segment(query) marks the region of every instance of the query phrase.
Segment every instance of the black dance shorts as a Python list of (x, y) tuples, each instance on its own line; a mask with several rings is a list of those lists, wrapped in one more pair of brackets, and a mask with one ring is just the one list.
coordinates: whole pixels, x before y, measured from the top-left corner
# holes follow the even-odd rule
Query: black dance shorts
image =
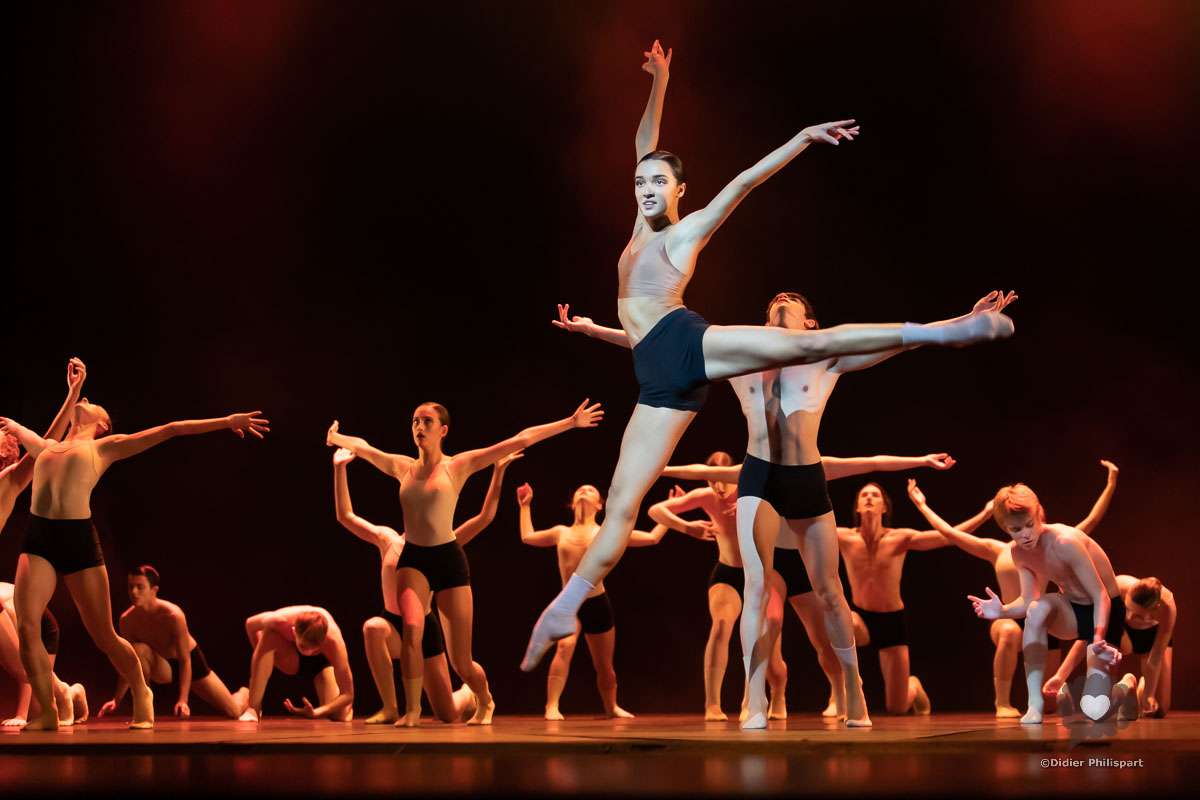
[(862, 619), (870, 637), (869, 646), (881, 649), (908, 644), (905, 620), (905, 613), (903, 609), (890, 612), (874, 612), (864, 610), (851, 603), (851, 609), (859, 614)]
[(47, 560), (59, 575), (68, 575), (90, 568), (105, 565), (97, 531), (91, 519), (78, 519), (60, 520), (31, 515), (30, 523), (20, 552), (38, 556)]
[(740, 598), (744, 601), (744, 585), (745, 581), (744, 568), (731, 566), (718, 561), (711, 572), (708, 583), (709, 588), (718, 584), (727, 584), (736, 590)]
[(663, 316), (632, 350), (635, 375), (641, 388), (637, 403), (644, 405), (697, 412), (703, 405), (708, 394), (709, 380), (706, 374), (702, 343), (704, 332), (710, 325), (701, 316), (682, 306)]
[(806, 519), (820, 516), (832, 510), (832, 506), (827, 490), (824, 468), (820, 462), (807, 465), (787, 465), (775, 464), (746, 454), (738, 482), (738, 497), (758, 497), (770, 504), (780, 516), (786, 519)]
[(299, 654), (299, 665), (296, 676), (310, 680), (314, 680), (324, 669), (332, 666), (327, 657), (322, 653), (319, 653), (311, 655)]
[[(436, 607), (431, 607), (431, 611), (425, 616), (422, 640), (422, 652), (424, 660), (442, 655), (445, 651), (444, 637)], [(402, 615), (392, 613), (385, 608), (378, 614), (389, 623), (402, 639), (404, 634), (404, 624)]]
[[(1127, 625), (1124, 632), (1128, 634), (1132, 647), (1132, 653), (1139, 655), (1146, 655), (1152, 650), (1154, 642), (1157, 636), (1158, 629), (1157, 625), (1149, 628), (1143, 629), (1134, 628)], [(1174, 642), (1173, 638), (1168, 642), (1167, 647), (1174, 647)]]
[(56, 655), (58, 650), (60, 638), (60, 633), (58, 624), (52, 613), (47, 608), (42, 615), (40, 634), (42, 642), (46, 650), (49, 655)]
[[(212, 672), (200, 646), (198, 645), (191, 650), (189, 656), (192, 672), (192, 681), (198, 681), (208, 676)], [(180, 674), (179, 669), (180, 664), (179, 659), (171, 658), (166, 659), (172, 668), (174, 678), (177, 682)]]
[(583, 634), (601, 634), (613, 629), (615, 625), (614, 613), (610, 600), (606, 592), (587, 599), (580, 608), (577, 614)]
[(397, 564), (397, 568), (412, 568), (424, 574), (432, 592), (458, 587), (470, 585), (470, 568), (463, 549), (457, 541), (451, 541), (440, 545), (428, 546), (406, 543)]
[(774, 569), (784, 579), (788, 598), (812, 592), (813, 588), (804, 563), (798, 549), (781, 548), (777, 546), (773, 552)]
[[(1111, 598), (1111, 606), (1105, 640), (1109, 643), (1119, 648), (1122, 636), (1126, 629), (1125, 620), (1125, 605), (1122, 595)], [(1094, 625), (1093, 604), (1079, 604), (1071, 602), (1071, 606), (1074, 612), (1077, 626), (1077, 639), (1090, 643), (1095, 635)]]

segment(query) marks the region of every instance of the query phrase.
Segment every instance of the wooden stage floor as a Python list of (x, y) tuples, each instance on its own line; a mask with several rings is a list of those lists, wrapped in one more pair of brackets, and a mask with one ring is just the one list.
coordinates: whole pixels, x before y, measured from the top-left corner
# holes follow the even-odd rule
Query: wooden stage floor
[(973, 795), (989, 796), (1090, 795), (1102, 792), (1177, 793), (1200, 780), (1200, 713), (1185, 713), (1108, 727), (1059, 725), (1025, 726), (979, 714), (938, 714), (931, 717), (876, 718), (873, 730), (848, 730), (799, 714), (762, 732), (742, 734), (734, 723), (706, 723), (691, 715), (645, 715), (629, 722), (582, 718), (554, 723), (534, 717), (500, 716), (489, 729), (427, 724), (416, 730), (271, 717), (258, 726), (215, 719), (161, 720), (155, 731), (127, 731), (119, 722), (95, 721), (54, 734), (0, 730), (0, 796), (35, 793), (374, 795), (378, 794), (571, 795)]

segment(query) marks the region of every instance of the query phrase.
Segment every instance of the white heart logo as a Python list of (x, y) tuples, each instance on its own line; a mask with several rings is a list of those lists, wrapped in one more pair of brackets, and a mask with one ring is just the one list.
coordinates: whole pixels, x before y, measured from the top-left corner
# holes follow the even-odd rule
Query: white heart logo
[(1111, 703), (1109, 696), (1100, 696), (1084, 695), (1080, 702), (1080, 709), (1092, 720), (1098, 721), (1104, 717), (1110, 709)]

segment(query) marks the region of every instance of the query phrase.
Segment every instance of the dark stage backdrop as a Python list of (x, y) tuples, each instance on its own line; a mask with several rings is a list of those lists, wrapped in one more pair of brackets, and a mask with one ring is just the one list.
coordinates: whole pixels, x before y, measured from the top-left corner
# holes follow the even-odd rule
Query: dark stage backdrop
[[(1096, 534), (1119, 572), (1160, 577), (1181, 601), (1175, 704), (1196, 707), (1195, 535), (1197, 370), (1190, 354), (1194, 325), (1196, 65), (1194, 5), (1179, 3), (864, 4), (850, 10), (813, 3), (177, 3), (38, 5), (20, 23), (14, 98), (15, 256), (6, 290), (5, 383), (0, 412), (43, 428), (62, 398), (66, 358), (79, 354), (91, 369), (86, 391), (125, 433), (170, 420), (263, 408), (274, 427), (266, 443), (221, 434), (174, 441), (109, 471), (92, 500), (113, 581), (114, 613), (125, 607), (124, 570), (149, 561), (163, 572), (162, 597), (179, 602), (215, 668), (232, 687), (245, 682), (250, 652), (241, 625), (248, 614), (297, 602), (325, 605), (345, 630), (362, 713), (378, 707), (362, 650), (361, 623), (380, 607), (377, 553), (335, 524), (325, 430), (332, 419), (386, 449), (412, 453), (408, 415), (421, 400), (440, 400), (454, 415), (448, 450), (476, 447), (568, 413), (586, 396), (606, 404), (605, 425), (537, 445), (511, 470), (497, 522), (468, 548), (475, 590), (475, 657), (487, 668), (500, 713), (540, 712), (546, 675), (516, 670), (533, 619), (559, 586), (554, 553), (520, 544), (513, 488), (531, 482), (538, 526), (567, 521), (570, 491), (584, 481), (606, 488), (636, 391), (628, 352), (551, 328), (556, 301), (615, 325), (615, 263), (630, 233), (633, 136), (650, 85), (640, 55), (656, 36), (675, 51), (661, 144), (683, 155), (690, 177), (684, 211), (698, 208), (738, 172), (812, 122), (855, 116), (863, 137), (838, 149), (815, 147), (747, 198), (702, 254), (687, 302), (714, 323), (757, 323), (774, 292), (799, 289), (814, 300), (821, 323), (936, 319), (963, 313), (989, 288), (1017, 288), (1015, 339), (963, 351), (918, 351), (842, 380), (827, 412), (820, 444), (828, 455), (952, 453), (961, 463), (952, 472), (918, 475), (935, 508), (955, 520), (973, 513), (1001, 484), (1022, 479), (1040, 492), (1052, 520), (1078, 522), (1103, 486), (1102, 456), (1122, 467), (1114, 506)], [(700, 712), (711, 546), (671, 533), (659, 547), (629, 552), (607, 582), (616, 609), (621, 703), (635, 712)], [(990, 707), (992, 645), (964, 596), (994, 584), (990, 566), (953, 549), (910, 555), (904, 577), (914, 667), (940, 711)], [(699, 461), (716, 448), (742, 455), (746, 432), (731, 390), (717, 385), (674, 460)], [(65, 627), (60, 672), (103, 702), (115, 681), (61, 589), (52, 605)], [(785, 630), (792, 710), (809, 714), (824, 705), (824, 683), (798, 623), (790, 616)], [(358, 463), (350, 476), (357, 510), (368, 519), (402, 527), (394, 482)], [(589, 659), (581, 651), (562, 706), (569, 716), (599, 711)], [(29, 513), (26, 495), (0, 537), (0, 578), (10, 580)], [(919, 523), (896, 474), (884, 476), (900, 525)], [(481, 472), (464, 489), (457, 519), (476, 513), (489, 477)], [(740, 698), (740, 654), (735, 643), (725, 689), (727, 708)], [(831, 491), (843, 524), (859, 482), (845, 480)], [(864, 654), (870, 700), (883, 701), (875, 655)]]

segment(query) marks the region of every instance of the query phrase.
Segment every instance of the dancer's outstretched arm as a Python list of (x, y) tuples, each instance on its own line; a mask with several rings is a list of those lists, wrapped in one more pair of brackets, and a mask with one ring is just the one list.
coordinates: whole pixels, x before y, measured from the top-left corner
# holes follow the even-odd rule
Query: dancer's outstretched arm
[(986, 599), (968, 594), (967, 599), (972, 603), (974, 611), (978, 617), (990, 620), (1005, 618), (1012, 619), (1024, 618), (1029, 605), (1040, 598), (1042, 593), (1036, 577), (1028, 567), (1018, 567), (1018, 575), (1020, 583), (1020, 595), (1012, 602), (1004, 604), (999, 596), (990, 587), (986, 587)]
[[(973, 556), (993, 564), (1007, 545), (996, 540), (974, 536), (962, 529), (949, 526), (941, 527), (935, 525), (935, 529), (951, 543)], [(908, 493), (915, 506), (925, 514), (923, 507), (927, 508), (925, 496), (914, 480), (909, 480)], [(976, 516), (984, 518), (992, 512), (990, 503)]]
[(414, 461), (411, 457), (384, 452), (370, 445), (365, 439), (346, 435), (340, 432), (338, 420), (334, 420), (327, 432), (326, 445), (330, 446), (348, 449), (356, 456), (362, 458), (387, 475), (400, 478)]
[[(659, 543), (669, 529), (666, 525), (659, 523), (649, 532), (638, 530), (632, 531), (629, 541), (628, 546), (635, 547), (651, 546)], [(687, 493), (680, 487), (676, 485), (669, 491), (668, 500), (683, 497)], [(715, 535), (709, 535), (697, 538), (708, 540), (715, 539)]]
[(1150, 712), (1157, 710), (1152, 702), (1156, 697), (1166, 650), (1173, 637), (1177, 614), (1177, 609), (1172, 593), (1164, 589), (1160, 602), (1164, 604), (1164, 613), (1157, 627), (1156, 635), (1150, 651), (1145, 658), (1143, 672), (1145, 683), (1143, 695), (1143, 710)]
[(627, 334), (623, 329), (615, 328), (609, 328), (597, 325), (591, 318), (578, 316), (569, 316), (569, 304), (558, 304), (558, 320), (551, 320), (553, 325), (569, 332), (583, 333), (584, 335), (627, 348), (632, 348)]
[(938, 470), (948, 470), (957, 463), (948, 453), (936, 453), (918, 457), (904, 457), (885, 455), (846, 458), (822, 456), (821, 460), (826, 480), (833, 480), (873, 472), (899, 471), (926, 467)]
[(697, 509), (703, 509), (707, 511), (713, 492), (709, 487), (695, 489), (677, 497), (672, 497), (651, 506), (648, 512), (649, 516), (658, 524), (699, 539), (712, 540), (715, 536), (715, 525), (709, 520), (685, 520), (678, 514)]
[(808, 127), (781, 146), (741, 173), (715, 196), (707, 206), (684, 217), (672, 230), (671, 234), (675, 243), (682, 244), (689, 243), (702, 247), (747, 195), (806, 149), (813, 143), (822, 142), (837, 145), (840, 139), (851, 141), (860, 133), (852, 118)]
[(523, 456), (523, 451), (518, 451), (502, 458), (494, 465), (491, 480), (483, 504), (479, 513), (454, 529), (455, 538), (461, 546), (466, 544), (490, 525), (496, 516), (505, 472), (509, 465), (515, 460)]
[(571, 416), (554, 422), (527, 428), (516, 435), (489, 447), (462, 452), (452, 458), (449, 467), (461, 480), (508, 455), (524, 449), (546, 439), (576, 428), (594, 428), (603, 418), (604, 413), (599, 402), (589, 406), (589, 399), (585, 399)]
[(338, 718), (343, 711), (353, 703), (354, 695), (353, 677), (348, 660), (348, 655), (344, 642), (339, 638), (333, 641), (332, 653), (324, 653), (334, 670), (335, 680), (339, 693), (327, 703), (314, 707), (307, 696), (302, 697), (302, 705), (298, 706), (292, 703), (290, 698), (285, 698), (284, 707), (291, 714), (313, 719)]
[(679, 466), (666, 466), (662, 472), (662, 477), (686, 480), (707, 481), (725, 483), (738, 483), (742, 465), (738, 464), (726, 466), (721, 466), (701, 464), (691, 464)]
[(955, 533), (970, 532), (979, 527), (990, 513), (990, 508), (986, 507), (958, 526), (951, 526), (929, 507), (922, 492), (917, 485), (915, 479), (909, 479), (908, 492), (917, 508), (932, 526), (933, 530), (921, 532), (913, 531), (908, 544), (908, 549), (917, 550), (926, 550), (959, 543), (955, 537)]
[(338, 522), (355, 536), (383, 550), (390, 545), (392, 539), (399, 535), (392, 528), (374, 524), (355, 514), (348, 486), (347, 465), (355, 459), (355, 455), (350, 449), (340, 448), (333, 454), (335, 514)]
[[(53, 420), (43, 439), (52, 441), (61, 439), (66, 430), (72, 410), (80, 395), (81, 388), (86, 378), (86, 367), (80, 359), (74, 357), (69, 360), (67, 367), (67, 376), (68, 392), (65, 400)], [(4, 483), (0, 491), (11, 491), (16, 494), (24, 490), (32, 480), (35, 456), (27, 450), (26, 454), (0, 472), (0, 482)]]
[(1111, 461), (1101, 460), (1100, 464), (1106, 468), (1107, 472), (1106, 484), (1104, 489), (1086, 518), (1075, 527), (1090, 535), (1107, 512), (1117, 485), (1118, 467)]
[(533, 495), (532, 488), (527, 482), (516, 489), (519, 508), (519, 529), (522, 542), (534, 546), (556, 546), (566, 526), (556, 525), (548, 529), (538, 531), (534, 529), (531, 516), (531, 503)]
[(222, 430), (229, 430), (243, 439), (247, 431), (259, 439), (264, 439), (263, 433), (269, 432), (269, 420), (261, 417), (261, 411), (238, 413), (219, 418), (200, 420), (177, 421), (131, 434), (115, 434), (103, 437), (97, 441), (97, 455), (105, 466), (117, 461), (132, 457), (168, 440), (180, 436), (197, 435)]
[(672, 56), (671, 48), (664, 54), (660, 43), (656, 38), (649, 51), (643, 53), (647, 60), (641, 68), (652, 76), (651, 92), (639, 124), (635, 138), (635, 151), (638, 159), (657, 149), (662, 114), (669, 77), (669, 68)]

